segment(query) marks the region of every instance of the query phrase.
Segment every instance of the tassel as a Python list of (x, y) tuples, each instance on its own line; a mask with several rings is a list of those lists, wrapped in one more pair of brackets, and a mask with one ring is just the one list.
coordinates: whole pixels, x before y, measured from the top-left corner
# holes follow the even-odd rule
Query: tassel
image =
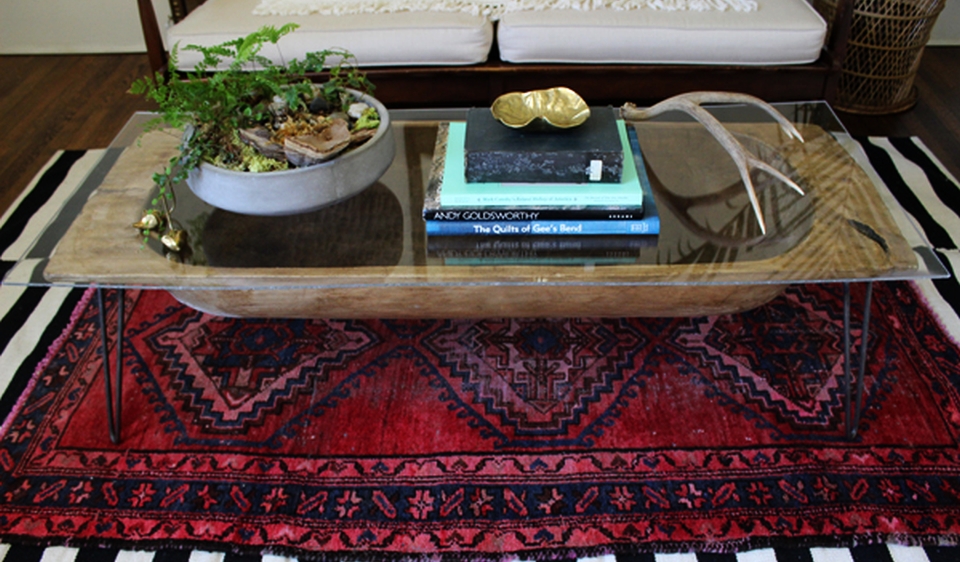
[(757, 0), (436, 0), (355, 0), (351, 1), (337, 0), (262, 0), (254, 10), (254, 15), (271, 15), (290, 16), (317, 13), (323, 15), (339, 15), (369, 13), (385, 13), (407, 11), (432, 11), (463, 12), (475, 15), (483, 15), (493, 20), (506, 13), (521, 11), (556, 9), (571, 9), (582, 10), (601, 9), (628, 10), (647, 9), (669, 11), (725, 11), (750, 12), (758, 10)]

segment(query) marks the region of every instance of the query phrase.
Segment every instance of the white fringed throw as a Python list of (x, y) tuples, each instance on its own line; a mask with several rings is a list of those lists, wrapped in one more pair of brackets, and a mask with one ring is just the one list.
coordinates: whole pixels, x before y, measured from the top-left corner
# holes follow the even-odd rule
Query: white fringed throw
[(648, 9), (670, 11), (727, 11), (748, 12), (757, 10), (757, 2), (753, 0), (262, 0), (253, 13), (257, 15), (279, 15), (286, 16), (311, 14), (336, 15), (409, 11), (453, 11), (486, 16), (493, 20), (506, 13), (521, 11), (556, 9), (588, 10), (607, 9), (621, 10)]

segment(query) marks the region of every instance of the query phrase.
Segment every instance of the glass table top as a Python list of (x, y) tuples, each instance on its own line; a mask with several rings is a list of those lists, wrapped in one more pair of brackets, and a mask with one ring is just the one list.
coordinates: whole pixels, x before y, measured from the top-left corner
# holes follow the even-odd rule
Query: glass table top
[(397, 150), (393, 164), (377, 183), (352, 198), (311, 213), (281, 217), (244, 216), (212, 208), (195, 197), (186, 185), (178, 186), (174, 218), (188, 231), (189, 245), (183, 252), (169, 253), (156, 240), (145, 243), (133, 227), (153, 195), (151, 177), (176, 151), (177, 131), (141, 132), (151, 113), (134, 115), (56, 219), (41, 233), (25, 259), (32, 260), (30, 275), (9, 273), (3, 283), (210, 290), (374, 288), (378, 287), (631, 286), (691, 286), (918, 279), (947, 276), (946, 271), (885, 188), (858, 164), (866, 159), (825, 102), (774, 104), (804, 134), (803, 144), (789, 138), (762, 111), (745, 105), (709, 108), (752, 154), (794, 179), (806, 192), (801, 196), (762, 171), (752, 175), (768, 230), (762, 234), (733, 161), (701, 125), (676, 112), (628, 127), (635, 142), (637, 165), (646, 171), (661, 226), (659, 235), (570, 236), (528, 235), (428, 236), (421, 216), (439, 129), (443, 123), (465, 119), (466, 109), (391, 111)]

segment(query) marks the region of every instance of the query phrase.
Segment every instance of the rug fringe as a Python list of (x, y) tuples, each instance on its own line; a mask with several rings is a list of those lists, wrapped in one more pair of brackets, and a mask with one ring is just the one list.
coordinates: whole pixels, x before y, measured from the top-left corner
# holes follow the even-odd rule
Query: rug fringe
[(378, 551), (365, 552), (355, 551), (316, 552), (287, 547), (256, 548), (198, 541), (179, 541), (168, 543), (156, 541), (110, 541), (66, 539), (62, 540), (49, 539), (39, 540), (33, 537), (0, 535), (0, 540), (9, 544), (19, 544), (37, 547), (57, 547), (118, 549), (136, 551), (181, 550), (198, 550), (229, 553), (241, 556), (261, 556), (270, 555), (295, 558), (303, 562), (548, 562), (614, 555), (630, 555), (656, 553), (735, 553), (768, 548), (854, 548), (860, 546), (887, 544), (920, 547), (927, 546), (960, 547), (960, 535), (921, 536), (897, 534), (866, 534), (846, 537), (817, 537), (740, 539), (707, 544), (684, 542), (662, 542), (639, 545), (622, 545), (560, 549), (550, 549), (497, 553), (405, 553)]

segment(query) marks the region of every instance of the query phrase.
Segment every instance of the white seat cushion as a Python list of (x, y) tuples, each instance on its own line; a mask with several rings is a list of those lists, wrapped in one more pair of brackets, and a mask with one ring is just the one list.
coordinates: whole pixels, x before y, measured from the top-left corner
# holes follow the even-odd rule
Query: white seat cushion
[(192, 44), (211, 46), (242, 37), (266, 25), (281, 26), (295, 21), (301, 27), (282, 38), (277, 46), (269, 45), (261, 53), (276, 62), (303, 57), (305, 53), (330, 48), (346, 49), (354, 55), (361, 66), (440, 65), (468, 65), (486, 61), (493, 39), (493, 24), (483, 17), (453, 12), (407, 12), (328, 16), (315, 14), (296, 16), (259, 16), (252, 13), (259, 0), (208, 0), (167, 31), (167, 45), (180, 44), (178, 68), (190, 71), (201, 58), (198, 52), (183, 50), (184, 46)]
[(719, 11), (672, 11), (643, 9), (627, 11), (605, 10), (589, 11), (567, 10), (531, 11), (505, 14), (499, 22), (497, 40), (502, 60), (517, 63), (549, 62), (558, 63), (655, 63), (767, 65), (808, 63), (818, 59), (826, 36), (826, 23), (805, 0), (758, 0), (758, 10), (751, 12)]

